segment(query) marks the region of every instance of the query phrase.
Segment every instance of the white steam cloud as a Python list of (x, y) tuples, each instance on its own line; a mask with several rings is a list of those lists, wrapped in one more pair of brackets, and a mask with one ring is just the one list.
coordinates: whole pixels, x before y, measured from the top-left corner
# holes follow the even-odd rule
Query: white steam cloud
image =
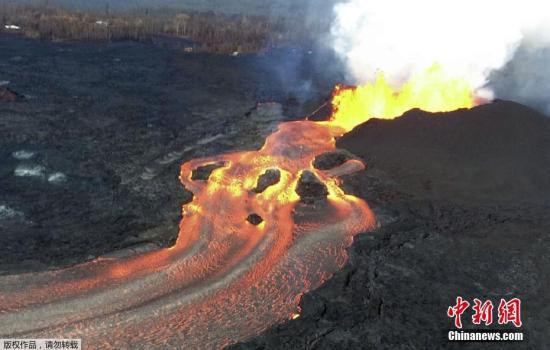
[(352, 77), (358, 84), (372, 80), (378, 71), (383, 71), (387, 79), (395, 85), (400, 84), (412, 74), (438, 63), (450, 74), (467, 79), (476, 88), (484, 87), (491, 71), (502, 67), (511, 60), (515, 51), (522, 42), (528, 42), (531, 47), (541, 48), (550, 44), (550, 0), (461, 0), (350, 0), (334, 6), (335, 18), (331, 31), (334, 49), (344, 60)]

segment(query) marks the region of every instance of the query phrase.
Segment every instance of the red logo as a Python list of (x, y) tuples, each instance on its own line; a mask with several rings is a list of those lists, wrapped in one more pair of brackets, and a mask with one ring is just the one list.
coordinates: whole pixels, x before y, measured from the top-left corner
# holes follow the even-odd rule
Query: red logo
[[(514, 298), (508, 301), (501, 299), (498, 308), (498, 324), (503, 325), (511, 323), (518, 328), (522, 326), (521, 315), (521, 300), (517, 298)], [(482, 301), (474, 297), (474, 304), (472, 308), (474, 312), (471, 319), (474, 325), (479, 325), (483, 322), (487, 327), (493, 323), (493, 311), (494, 307), (491, 300)], [(470, 302), (466, 301), (460, 295), (456, 299), (456, 304), (448, 307), (447, 314), (449, 318), (454, 318), (454, 324), (456, 328), (461, 329), (462, 327), (462, 315), (470, 306)]]
[(475, 313), (472, 317), (472, 323), (478, 325), (484, 322), (486, 326), (492, 325), (493, 321), (493, 305), (492, 301), (488, 300), (482, 304), (481, 300), (474, 298), (474, 304), (473, 309)]
[(455, 318), (454, 323), (455, 323), (455, 327), (460, 329), (462, 326), (461, 316), (464, 312), (469, 306), (470, 304), (469, 302), (462, 299), (459, 295), (456, 299), (456, 305), (454, 306), (450, 306), (447, 311), (447, 315), (450, 317), (454, 317)]
[(511, 322), (517, 327), (522, 327), (521, 314), (521, 302), (519, 298), (514, 298), (507, 302), (503, 299), (501, 299), (498, 309), (498, 320), (499, 324), (507, 324)]

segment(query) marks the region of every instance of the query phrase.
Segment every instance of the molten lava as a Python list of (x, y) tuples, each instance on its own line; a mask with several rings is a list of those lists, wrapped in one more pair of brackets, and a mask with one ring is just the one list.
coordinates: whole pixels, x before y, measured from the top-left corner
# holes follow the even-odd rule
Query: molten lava
[[(318, 286), (346, 263), (346, 251), (354, 235), (371, 229), (375, 223), (374, 215), (365, 202), (342, 191), (338, 177), (365, 168), (359, 160), (350, 160), (332, 169), (322, 171), (313, 166), (315, 157), (335, 149), (335, 138), (372, 117), (393, 118), (414, 107), (430, 110), (448, 110), (473, 106), (472, 92), (462, 81), (445, 79), (439, 68), (435, 67), (423, 74), (415, 77), (397, 93), (386, 84), (382, 75), (372, 84), (356, 88), (337, 87), (334, 94), (334, 114), (328, 122), (299, 121), (282, 123), (259, 151), (239, 152), (190, 161), (182, 165), (180, 178), (184, 186), (195, 194), (193, 201), (183, 206), (179, 237), (175, 247), (124, 258), (101, 259), (59, 271), (0, 277), (0, 337), (81, 337), (88, 348), (218, 348), (253, 335), (278, 322), (299, 317), (297, 306), (301, 295)], [(328, 196), (313, 204), (301, 204), (296, 188), (305, 170), (325, 184)], [(260, 187), (259, 177), (269, 173), (278, 175)], [(199, 168), (212, 170), (207, 176), (193, 174)]]
[(351, 88), (336, 86), (332, 102), (334, 113), (329, 125), (340, 127), (347, 132), (371, 118), (392, 119), (401, 115), (411, 109), (418, 108), (430, 112), (444, 112), (473, 107), (475, 102), (473, 90), (466, 80), (451, 78), (445, 73), (441, 66), (436, 64), (424, 72), (415, 75), (398, 90), (393, 89), (386, 81), (383, 74), (379, 73), (374, 83)]

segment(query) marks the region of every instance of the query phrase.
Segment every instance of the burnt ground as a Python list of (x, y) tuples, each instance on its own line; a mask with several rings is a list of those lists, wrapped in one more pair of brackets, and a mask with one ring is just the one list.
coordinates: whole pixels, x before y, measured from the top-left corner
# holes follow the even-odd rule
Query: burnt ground
[[(232, 349), (499, 349), (547, 349), (550, 330), (550, 276), (550, 216), (550, 119), (526, 107), (510, 102), (498, 101), (469, 111), (460, 111), (433, 116), (421, 111), (412, 111), (393, 121), (371, 120), (340, 139), (337, 145), (365, 159), (368, 169), (345, 180), (346, 190), (366, 199), (377, 213), (382, 226), (373, 232), (359, 235), (349, 250), (349, 261), (345, 268), (319, 289), (304, 295), (301, 303), (302, 313), (300, 318), (279, 326), (243, 344), (234, 345)], [(523, 331), (527, 340), (521, 343), (451, 343), (446, 341), (447, 331), (454, 329), (451, 319), (446, 316), (447, 307), (453, 305), (458, 295), (473, 303), (473, 298), (492, 301), (495, 305), (494, 324), (490, 326), (473, 326), (471, 320), (471, 308), (462, 316), (465, 329), (503, 329), (497, 322), (497, 310), (500, 299), (520, 298), (522, 302)]]
[[(259, 147), (275, 124), (283, 120), (300, 117), (327, 96), (337, 77), (326, 74), (319, 80), (314, 67), (323, 67), (320, 56), (289, 48), (256, 55), (233, 56), (183, 53), (182, 43), (156, 45), (130, 42), (110, 43), (53, 43), (0, 35), (0, 84), (21, 96), (14, 102), (0, 100), (0, 274), (48, 269), (72, 264), (116, 250), (143, 245), (147, 247), (170, 245), (177, 237), (181, 206), (189, 197), (178, 181), (179, 167), (185, 160), (245, 148)], [(279, 103), (257, 106), (258, 101)]]

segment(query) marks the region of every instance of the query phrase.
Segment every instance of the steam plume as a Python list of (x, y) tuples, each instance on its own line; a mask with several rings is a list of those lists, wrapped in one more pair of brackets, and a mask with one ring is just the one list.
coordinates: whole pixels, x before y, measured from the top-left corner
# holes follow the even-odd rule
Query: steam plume
[(543, 0), (504, 1), (494, 0), (466, 0), (458, 1), (424, 0), (351, 0), (334, 6), (335, 18), (331, 31), (334, 49), (346, 63), (352, 79), (358, 84), (372, 80), (379, 70), (384, 72), (387, 79), (394, 84), (400, 84), (412, 74), (425, 69), (436, 63), (441, 64), (450, 75), (467, 79), (474, 88), (480, 88), (486, 85), (490, 72), (502, 67), (511, 60), (515, 52), (522, 42), (528, 42), (535, 50), (545, 48), (550, 42), (550, 2)]

